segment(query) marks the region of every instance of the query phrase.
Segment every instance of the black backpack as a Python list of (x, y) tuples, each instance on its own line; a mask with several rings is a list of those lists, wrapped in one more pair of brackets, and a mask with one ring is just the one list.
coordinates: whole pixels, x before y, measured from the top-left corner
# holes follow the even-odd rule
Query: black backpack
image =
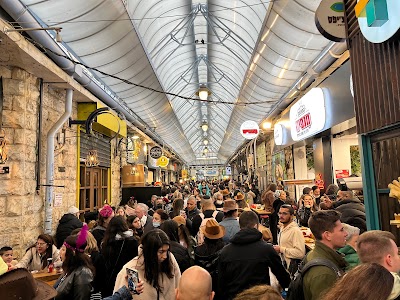
[(286, 300), (305, 300), (303, 286), (303, 279), (306, 272), (311, 268), (315, 266), (324, 266), (328, 267), (334, 271), (339, 278), (342, 274), (342, 271), (333, 263), (329, 259), (317, 258), (305, 263), (305, 260), (302, 261), (289, 286)]

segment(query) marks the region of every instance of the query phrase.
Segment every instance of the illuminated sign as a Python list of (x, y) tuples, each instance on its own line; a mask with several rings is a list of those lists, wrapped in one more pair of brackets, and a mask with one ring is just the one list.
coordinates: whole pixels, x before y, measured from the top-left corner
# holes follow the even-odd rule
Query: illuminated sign
[(166, 156), (161, 156), (157, 161), (157, 165), (161, 167), (165, 167), (164, 168), (168, 166), (169, 160)]
[(246, 121), (241, 125), (240, 129), (241, 135), (246, 139), (250, 139), (250, 140), (258, 136), (259, 132), (259, 127), (257, 123), (253, 121)]
[(296, 141), (302, 140), (313, 135), (317, 133), (323, 129), (325, 125), (326, 114), (325, 109), (325, 98), (323, 90), (320, 88), (313, 88), (291, 107), (290, 112), (291, 135), (293, 140)]
[(355, 8), (355, 13), (358, 20), (361, 32), (367, 40), (373, 43), (381, 43), (393, 37), (400, 29), (400, 0), (359, 0)]

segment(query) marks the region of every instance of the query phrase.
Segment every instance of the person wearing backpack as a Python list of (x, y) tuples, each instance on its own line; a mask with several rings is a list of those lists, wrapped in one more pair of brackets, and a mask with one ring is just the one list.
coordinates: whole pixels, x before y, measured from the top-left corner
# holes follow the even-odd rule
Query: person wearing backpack
[(202, 225), (204, 226), (207, 220), (211, 218), (214, 218), (218, 223), (221, 222), (224, 216), (223, 212), (221, 212), (217, 211), (212, 201), (209, 196), (205, 196), (203, 200), (202, 201), (202, 213), (199, 213), (201, 214), (195, 216), (192, 221), (192, 230), (191, 234), (195, 237), (198, 236), (199, 230)]
[(265, 284), (270, 285), (271, 281), (269, 273), (269, 268), (277, 279), (280, 285), (284, 288), (288, 287), (290, 282), (290, 277), (283, 266), (280, 258), (272, 246), (272, 245), (262, 240), (262, 234), (258, 229), (259, 223), (259, 219), (256, 213), (252, 211), (243, 211), (239, 218), (240, 231), (234, 235), (229, 244), (224, 247), (221, 252), (219, 257), (218, 272), (218, 289), (215, 294), (224, 295), (224, 300), (231, 300), (240, 292), (257, 284)]
[[(334, 266), (329, 267), (325, 262), (312, 267), (303, 276), (303, 285), (304, 299), (311, 300), (315, 300), (320, 299), (322, 294), (334, 285), (339, 275), (343, 274), (347, 264), (343, 257), (336, 250), (345, 246), (347, 233), (340, 221), (341, 214), (333, 210), (321, 210), (313, 213), (309, 220), (309, 227), (316, 240), (314, 249), (307, 254), (304, 260), (305, 264), (317, 259), (330, 262)], [(303, 299), (298, 296), (291, 299)], [(336, 268), (340, 272), (335, 272)]]

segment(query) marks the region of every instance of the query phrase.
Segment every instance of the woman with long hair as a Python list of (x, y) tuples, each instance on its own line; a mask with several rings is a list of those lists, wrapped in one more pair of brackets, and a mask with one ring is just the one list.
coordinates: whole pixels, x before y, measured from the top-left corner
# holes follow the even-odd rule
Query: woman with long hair
[(140, 221), (139, 217), (136, 215), (131, 215), (127, 217), (127, 223), (130, 230), (132, 230), (133, 234), (134, 237), (139, 241), (141, 236), (143, 235), (143, 228)]
[(172, 210), (169, 214), (169, 216), (171, 219), (175, 217), (180, 215), (181, 210), (185, 209), (184, 208), (184, 200), (181, 198), (175, 198), (172, 204)]
[(178, 231), (179, 243), (186, 248), (189, 255), (191, 261), (191, 265), (193, 265), (195, 256), (194, 254), (194, 250), (197, 246), (197, 242), (195, 238), (191, 235), (189, 230), (187, 226), (188, 222), (192, 223), (191, 222), (190, 220), (185, 220), (185, 218), (181, 216), (178, 216), (172, 219), (178, 224)]
[(170, 251), (174, 256), (178, 263), (181, 273), (182, 273), (191, 266), (190, 256), (186, 248), (179, 243), (178, 225), (175, 221), (171, 220), (167, 220), (161, 224), (160, 229), (164, 231), (167, 235), (170, 241)]
[(117, 275), (122, 266), (138, 254), (138, 242), (133, 236), (133, 232), (129, 229), (125, 218), (121, 216), (115, 216), (110, 222), (106, 230), (104, 238), (102, 242), (102, 247), (101, 252), (104, 258), (106, 271), (106, 278), (105, 283), (101, 291), (103, 297), (112, 295), (113, 289)]
[(63, 273), (54, 286), (57, 291), (57, 295), (54, 300), (67, 300), (71, 299), (78, 300), (89, 300), (92, 292), (92, 284), (94, 272), (94, 268), (88, 255), (84, 253), (87, 243), (87, 236), (88, 228), (85, 223), (78, 235), (71, 235), (66, 238), (60, 250), (60, 255), (62, 262)]
[(300, 226), (303, 226), (308, 227), (308, 221), (312, 213), (318, 210), (318, 209), (312, 196), (308, 194), (303, 194), (305, 195), (302, 195), (299, 201), (299, 208), (297, 212), (297, 220)]
[(92, 233), (96, 240), (98, 245), (98, 248), (101, 249), (101, 243), (104, 237), (106, 229), (109, 223), (114, 216), (114, 212), (110, 205), (105, 204), (100, 210), (98, 215), (97, 226), (92, 229)]
[(348, 273), (336, 282), (334, 286), (321, 298), (324, 300), (373, 300), (380, 299), (384, 300), (389, 299), (395, 299), (396, 297), (390, 297), (394, 286), (394, 276), (384, 267), (378, 264), (373, 263), (371, 264), (362, 264), (349, 271)]
[(124, 265), (118, 274), (114, 289), (115, 292), (124, 285), (126, 285), (126, 268), (136, 269), (140, 279), (144, 281), (144, 292), (136, 296), (135, 300), (168, 300), (175, 299), (175, 290), (178, 286), (181, 275), (177, 262), (173, 254), (169, 252), (170, 242), (167, 235), (161, 229), (154, 229), (145, 234), (142, 238), (139, 250), (139, 255)]
[(24, 268), (30, 271), (38, 271), (42, 270), (46, 268), (48, 263), (48, 259), (52, 259), (52, 262), (56, 264), (60, 262), (60, 258), (58, 250), (54, 244), (54, 240), (50, 235), (46, 234), (40, 234), (37, 239), (36, 243), (30, 246), (21, 260), (16, 264), (15, 268)]

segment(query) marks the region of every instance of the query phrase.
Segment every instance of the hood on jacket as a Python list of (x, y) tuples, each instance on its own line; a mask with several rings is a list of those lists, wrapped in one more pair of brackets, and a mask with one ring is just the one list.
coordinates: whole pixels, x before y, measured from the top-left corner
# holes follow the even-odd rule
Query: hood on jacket
[(70, 221), (75, 219), (79, 220), (75, 215), (68, 213), (66, 214), (64, 214), (61, 218), (59, 222), (61, 224), (66, 223)]
[(247, 229), (242, 229), (237, 233), (233, 236), (230, 242), (234, 244), (247, 244), (256, 242), (262, 239), (262, 233), (256, 229), (254, 228), (245, 228)]

